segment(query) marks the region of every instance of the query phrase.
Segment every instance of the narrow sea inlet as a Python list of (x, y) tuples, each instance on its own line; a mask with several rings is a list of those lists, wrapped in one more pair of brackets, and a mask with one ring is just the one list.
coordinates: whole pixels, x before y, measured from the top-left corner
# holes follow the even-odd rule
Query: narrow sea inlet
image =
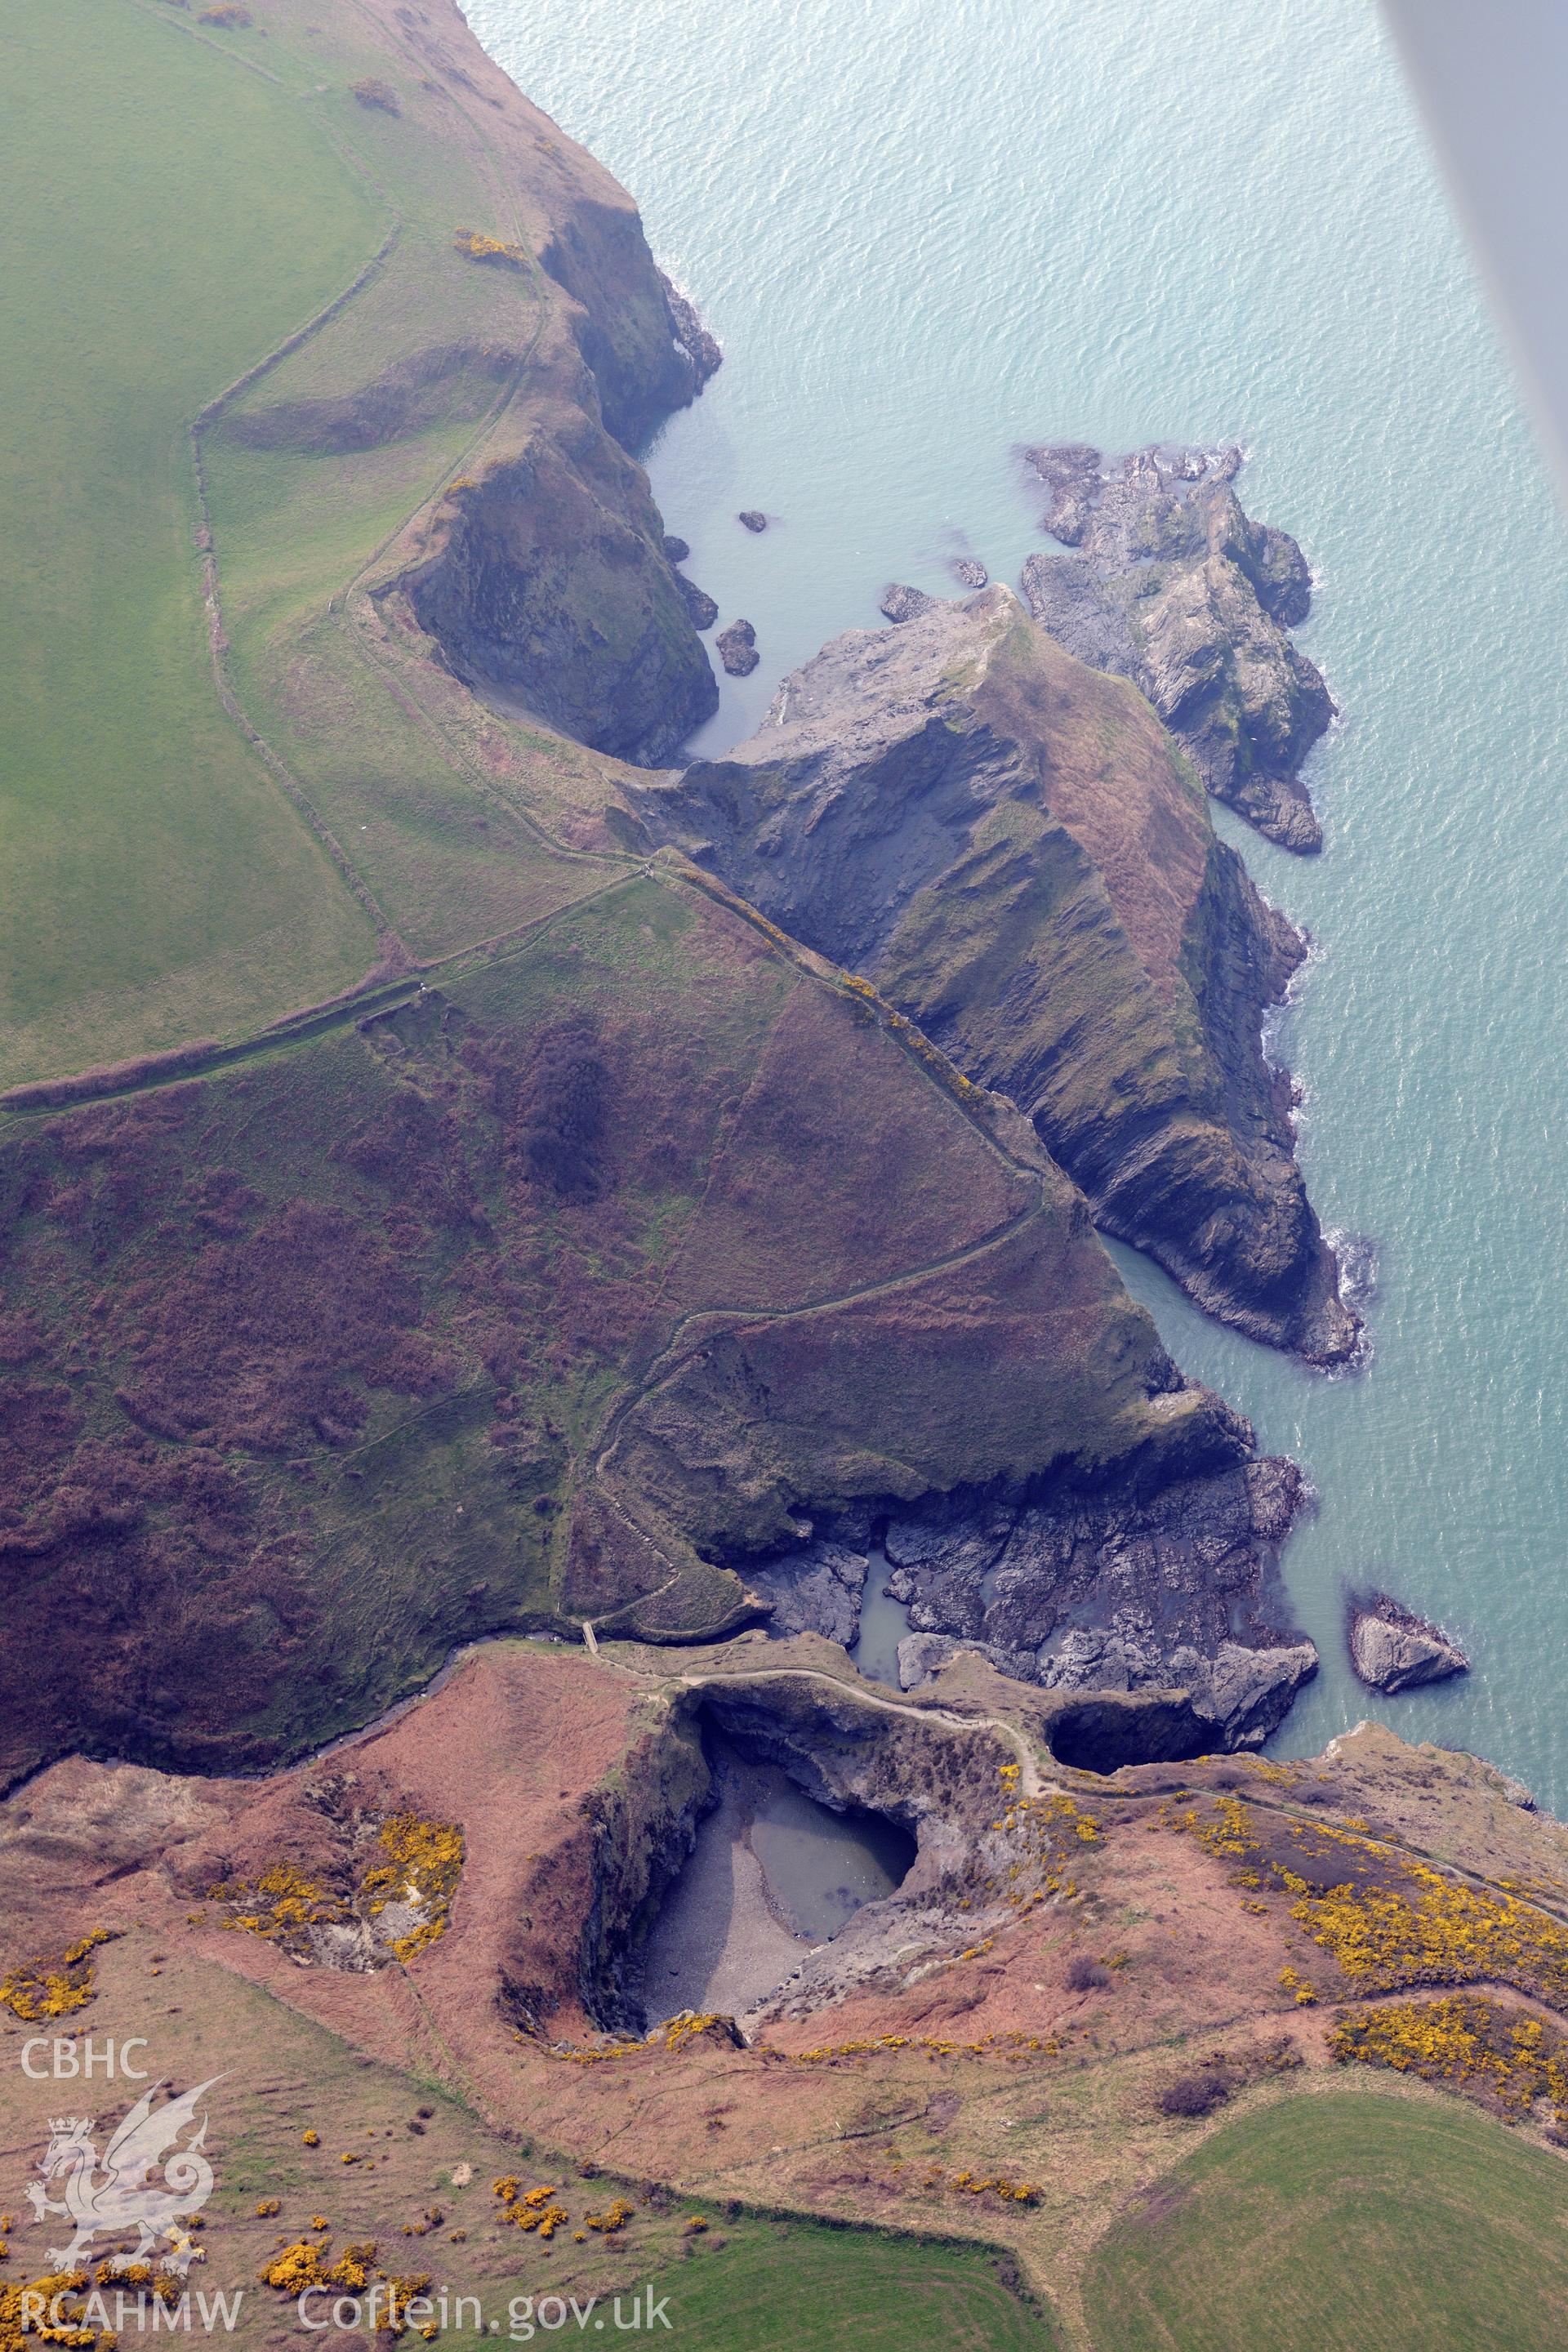
[[(1568, 1464), (1561, 1203), (1568, 1178), (1557, 1099), (1565, 1019), (1561, 806), (1568, 773), (1568, 536), (1447, 200), (1371, 0), (1325, 0), (1245, 16), (1208, 0), (1109, 0), (1100, 8), (891, 0), (876, 25), (814, 0), (784, 13), (706, 0), (600, 1), (543, 19), (519, 0), (470, 0), (470, 21), (498, 58), (637, 194), (654, 247), (724, 344), (725, 366), (647, 455), (656, 496), (721, 618), (752, 623), (761, 662), (731, 680), (700, 748), (722, 749), (759, 723), (781, 677), (841, 629), (881, 626), (877, 600), (889, 579), (951, 594), (961, 557), (1015, 584), (1042, 530), (1016, 445), (1074, 436), (1115, 451), (1154, 440), (1243, 444), (1247, 510), (1299, 537), (1317, 574), (1303, 647), (1325, 672), (1342, 717), (1308, 773), (1327, 840), (1321, 858), (1290, 858), (1218, 813), (1264, 891), (1312, 932), (1316, 954), (1274, 1044), (1304, 1085), (1300, 1155), (1325, 1224), (1376, 1244), (1369, 1367), (1328, 1380), (1205, 1322), (1144, 1260), (1116, 1255), (1180, 1362), (1253, 1417), (1262, 1444), (1301, 1461), (1318, 1499), (1286, 1555), (1289, 1602), (1324, 1662), (1276, 1744), (1305, 1753), (1363, 1715), (1492, 1758), (1553, 1805), (1567, 1803)], [(1379, 1585), (1454, 1633), (1475, 1662), (1468, 1677), (1391, 1701), (1361, 1689), (1344, 1659), (1345, 1593)]]

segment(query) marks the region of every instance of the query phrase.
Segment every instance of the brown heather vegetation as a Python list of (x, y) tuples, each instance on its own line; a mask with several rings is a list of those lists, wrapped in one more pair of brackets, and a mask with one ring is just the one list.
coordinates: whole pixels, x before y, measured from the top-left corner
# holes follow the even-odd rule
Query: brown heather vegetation
[(1173, 2117), (1188, 2118), (1205, 2116), (1229, 2097), (1231, 2087), (1228, 2078), (1217, 2069), (1207, 2069), (1177, 2076), (1158, 2094), (1157, 2104), (1162, 2113)]
[[(999, 1161), (884, 1037), (704, 899), (693, 910), (651, 882), (626, 903), (642, 926), (605, 924), (595, 954), (569, 937), (384, 1011), (195, 1078), (5, 1124), (0, 1134), (0, 1558), (13, 1635), (30, 1670), (0, 1730), (0, 1775), (77, 1744), (209, 1769), (225, 1759), (259, 1764), (345, 1727), (431, 1672), (457, 1639), (619, 1608), (660, 1586), (659, 1623), (700, 1630), (737, 1610), (741, 1587), (707, 1559), (789, 1538), (788, 1512), (840, 1480), (949, 1482), (975, 1427), (1023, 1463), (1081, 1409), (1052, 1374), (1110, 1349), (1106, 1443), (1123, 1447), (1141, 1436), (1152, 1334), (1116, 1297), (1108, 1267), (1055, 1202), (973, 1268), (952, 1257), (1027, 1206), (1032, 1179)], [(681, 1389), (660, 1385), (657, 1418), (628, 1412), (603, 1475), (605, 1414), (634, 1391), (680, 1319), (718, 1305), (733, 1328), (711, 1359), (678, 1358), (677, 1380), (721, 1385), (705, 1423), (731, 1470), (688, 1461)], [(627, 940), (683, 925), (680, 961), (623, 972)], [(797, 1321), (774, 1311), (858, 1290), (848, 1307)], [(936, 1259), (945, 1270), (879, 1297), (865, 1288)], [(620, 1497), (665, 1530), (652, 1557)]]

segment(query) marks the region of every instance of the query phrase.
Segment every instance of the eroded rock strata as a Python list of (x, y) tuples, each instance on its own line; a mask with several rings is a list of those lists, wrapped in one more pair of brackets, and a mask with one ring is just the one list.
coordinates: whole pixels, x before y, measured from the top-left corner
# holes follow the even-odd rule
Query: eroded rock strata
[(1210, 791), (1282, 846), (1302, 853), (1321, 848), (1322, 835), (1300, 770), (1334, 713), (1321, 674), (1291, 643), (1288, 632), (1308, 617), (1311, 578), (1300, 548), (1287, 533), (1247, 519), (1232, 487), (1241, 453), (1152, 446), (1116, 461), (1082, 444), (1057, 444), (1025, 453), (1051, 494), (1045, 527), (1075, 552), (1034, 554), (1024, 568), (1024, 593), (1036, 620), (1089, 666), (1133, 678), (1191, 755)]
[(868, 1576), (909, 1609), (910, 1633), (898, 1650), (902, 1687), (915, 1688), (963, 1648), (975, 1650), (1012, 1678), (1061, 1690), (1181, 1691), (1212, 1747), (1256, 1747), (1276, 1727), (1319, 1663), (1311, 1643), (1279, 1629), (1278, 1555), (1300, 1503), (1301, 1477), (1289, 1461), (1245, 1457), (1139, 1492), (1135, 1482), (1107, 1489), (1059, 1481), (1050, 1491), (1011, 1497), (960, 1497), (881, 1517), (865, 1510), (826, 1519), (804, 1547), (751, 1565), (749, 1580), (772, 1603), (771, 1629), (783, 1637), (811, 1630), (850, 1647), (857, 1639)]
[(999, 584), (958, 602), (920, 599), (896, 629), (845, 635), (783, 684), (766, 726), (728, 755), (636, 791), (648, 827), (716, 871), (782, 928), (871, 981), (973, 1079), (1012, 1097), (1086, 1194), (1100, 1229), (1150, 1252), (1204, 1307), (1252, 1337), (1328, 1364), (1351, 1354), (1358, 1330), (1295, 1163), (1289, 1081), (1264, 1059), (1260, 1025), (1306, 953), (1300, 935), (1260, 898), (1237, 856), (1216, 838), (1192, 772), (1131, 683), (1079, 663), (1032, 623), (1010, 591)]

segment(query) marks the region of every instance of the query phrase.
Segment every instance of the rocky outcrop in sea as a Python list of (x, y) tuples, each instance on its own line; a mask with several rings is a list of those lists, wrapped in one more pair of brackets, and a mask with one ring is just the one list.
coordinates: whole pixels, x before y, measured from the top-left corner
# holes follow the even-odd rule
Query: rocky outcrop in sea
[(729, 676), (740, 677), (750, 675), (759, 666), (760, 656), (756, 648), (756, 635), (754, 626), (748, 619), (738, 619), (722, 631), (715, 641), (724, 669)]
[(1352, 1668), (1363, 1683), (1390, 1696), (1467, 1672), (1470, 1664), (1463, 1650), (1440, 1630), (1383, 1591), (1352, 1601), (1348, 1612), (1347, 1637)]
[(1300, 774), (1303, 761), (1333, 718), (1333, 704), (1319, 670), (1291, 644), (1288, 632), (1308, 617), (1311, 578), (1300, 548), (1287, 533), (1247, 519), (1232, 487), (1241, 453), (1155, 446), (1117, 461), (1081, 443), (1030, 448), (1025, 457), (1051, 493), (1044, 527), (1074, 551), (1034, 554), (1024, 568), (1024, 593), (1034, 618), (1080, 660), (1133, 679), (1190, 753), (1208, 789), (1282, 846), (1303, 853), (1321, 847), (1321, 833)]
[(883, 591), (879, 608), (887, 618), (895, 624), (901, 624), (929, 611), (938, 600), (907, 583), (890, 583)]

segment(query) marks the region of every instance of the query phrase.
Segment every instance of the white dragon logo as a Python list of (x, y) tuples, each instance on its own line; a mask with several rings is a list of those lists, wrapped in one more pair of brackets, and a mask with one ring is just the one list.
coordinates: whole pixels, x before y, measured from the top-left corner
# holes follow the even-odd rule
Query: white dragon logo
[[(200, 2252), (183, 2220), (198, 2210), (214, 2189), (214, 2171), (203, 2151), (208, 2120), (203, 2113), (194, 2136), (183, 2148), (175, 2145), (185, 2127), (196, 2123), (197, 2105), (220, 2075), (154, 2108), (155, 2085), (143, 2094), (114, 2130), (100, 2164), (90, 2116), (52, 2118), (50, 2141), (39, 2167), (44, 2185), (26, 2189), (38, 2222), (54, 2213), (71, 2222), (75, 2233), (68, 2246), (49, 2249), (50, 2259), (60, 2270), (74, 2267), (97, 2237), (137, 2230), (140, 2240), (128, 2260), (144, 2260), (162, 2238), (171, 2244), (162, 2267), (183, 2276)], [(58, 2183), (62, 2193), (52, 2199), (47, 2186)]]

